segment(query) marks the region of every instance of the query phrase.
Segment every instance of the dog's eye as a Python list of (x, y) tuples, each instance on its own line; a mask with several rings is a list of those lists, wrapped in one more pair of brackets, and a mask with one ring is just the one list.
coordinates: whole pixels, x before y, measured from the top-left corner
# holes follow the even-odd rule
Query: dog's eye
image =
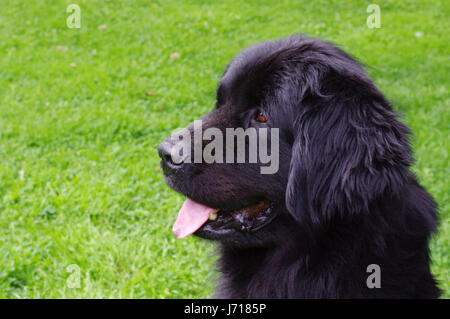
[(259, 112), (258, 114), (257, 112), (256, 119), (257, 121), (263, 123), (267, 122), (267, 118), (263, 113)]

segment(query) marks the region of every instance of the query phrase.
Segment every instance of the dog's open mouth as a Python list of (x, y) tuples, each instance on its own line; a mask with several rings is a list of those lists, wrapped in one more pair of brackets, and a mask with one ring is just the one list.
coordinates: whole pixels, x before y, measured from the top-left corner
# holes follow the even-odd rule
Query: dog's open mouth
[(266, 225), (273, 218), (271, 202), (264, 200), (253, 205), (236, 210), (229, 211), (212, 208), (196, 202), (188, 198), (184, 203), (173, 226), (173, 232), (176, 237), (180, 239), (185, 237), (195, 232), (201, 228), (208, 228), (208, 231), (221, 232), (231, 230), (235, 230), (243, 232), (251, 232), (256, 231)]

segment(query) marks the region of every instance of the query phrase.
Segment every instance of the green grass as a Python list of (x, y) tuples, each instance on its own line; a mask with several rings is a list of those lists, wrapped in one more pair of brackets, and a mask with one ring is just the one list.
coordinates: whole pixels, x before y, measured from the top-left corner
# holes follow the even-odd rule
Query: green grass
[[(417, 160), (414, 169), (420, 180), (440, 205), (441, 226), (432, 243), (432, 269), (446, 297), (450, 298), (450, 223), (448, 146), (449, 126), (449, 28), (450, 5), (448, 1), (377, 1), (381, 8), (381, 29), (369, 29), (366, 25), (368, 1), (228, 1), (106, 1), (86, 0), (54, 1), (17, 1), (3, 0), (0, 9), (0, 297), (41, 298), (123, 297), (170, 298), (211, 297), (215, 275), (212, 269), (216, 257), (213, 244), (192, 238), (177, 242), (170, 231), (183, 198), (167, 188), (161, 175), (156, 148), (159, 142), (176, 128), (183, 127), (209, 110), (214, 105), (214, 89), (226, 63), (243, 48), (254, 43), (302, 32), (337, 43), (371, 67), (368, 71), (380, 88), (392, 101), (414, 133), (413, 144)], [(81, 29), (69, 29), (66, 25), (66, 6), (72, 2), (81, 5)], [(77, 264), (81, 271), (81, 288), (69, 288), (67, 266)], [(174, 51), (181, 55), (177, 60), (169, 57)]]

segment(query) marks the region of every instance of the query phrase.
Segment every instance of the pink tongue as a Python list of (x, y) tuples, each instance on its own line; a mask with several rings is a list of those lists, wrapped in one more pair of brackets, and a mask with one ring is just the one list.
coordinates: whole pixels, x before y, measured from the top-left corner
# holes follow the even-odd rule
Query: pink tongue
[(174, 224), (172, 229), (175, 236), (179, 239), (181, 239), (193, 233), (197, 230), (207, 221), (209, 216), (211, 212), (215, 212), (218, 210), (213, 208), (203, 205), (192, 200), (188, 198), (184, 203), (182, 207), (179, 212), (177, 219)]

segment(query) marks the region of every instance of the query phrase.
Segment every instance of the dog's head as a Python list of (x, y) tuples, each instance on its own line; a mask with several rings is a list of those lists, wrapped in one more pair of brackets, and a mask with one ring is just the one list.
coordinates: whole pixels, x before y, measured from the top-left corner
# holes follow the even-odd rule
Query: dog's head
[(194, 232), (198, 236), (240, 246), (272, 244), (287, 227), (295, 227), (301, 232), (328, 225), (336, 218), (344, 219), (363, 214), (375, 200), (396, 195), (402, 188), (411, 160), (406, 127), (396, 120), (389, 104), (355, 60), (330, 43), (302, 36), (294, 36), (287, 39), (255, 45), (244, 50), (227, 66), (217, 90), (216, 108), (178, 134), (163, 141), (158, 148), (166, 180), (172, 188), (188, 197), (174, 226), (174, 233), (180, 238)]

